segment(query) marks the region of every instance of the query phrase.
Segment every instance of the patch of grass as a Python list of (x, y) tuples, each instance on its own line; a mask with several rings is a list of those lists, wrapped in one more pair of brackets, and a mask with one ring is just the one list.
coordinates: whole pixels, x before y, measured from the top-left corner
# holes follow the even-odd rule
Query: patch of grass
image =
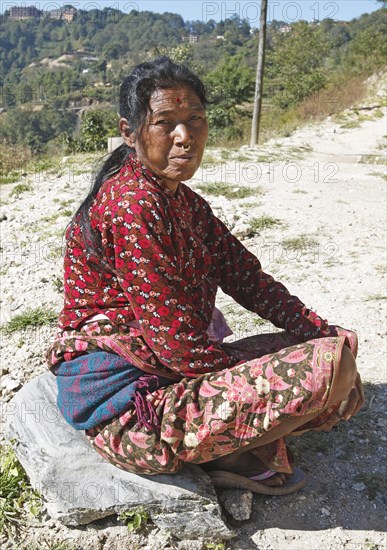
[(44, 217), (40, 219), (45, 222), (51, 223), (57, 221), (61, 216), (65, 216), (68, 217), (73, 215), (73, 211), (69, 209), (64, 209), (50, 216), (44, 216)]
[(367, 537), (365, 540), (365, 549), (368, 550), (381, 550), (378, 544), (377, 544), (372, 541), (370, 541)]
[(205, 544), (205, 550), (225, 550), (226, 548), (225, 543), (221, 542), (222, 543), (214, 543), (210, 542)]
[(138, 531), (142, 529), (147, 523), (150, 519), (150, 517), (143, 507), (137, 507), (125, 511), (121, 513), (118, 517), (118, 519), (124, 522), (127, 527), (129, 531)]
[(33, 157), (32, 151), (28, 147), (19, 145), (12, 144), (0, 143), (0, 183), (12, 183), (20, 179), (21, 175), (27, 171), (26, 167)]
[(378, 172), (372, 172), (366, 175), (373, 176), (374, 176), (382, 178), (385, 180), (387, 180), (387, 175), (386, 173)]
[(62, 277), (56, 276), (53, 278), (52, 284), (54, 288), (57, 292), (62, 293), (64, 289)]
[(38, 492), (33, 489), (30, 484), (25, 472), (17, 459), (13, 450), (11, 447), (2, 445), (0, 448), (0, 532), (11, 535), (15, 533), (19, 530), (21, 524), (25, 524), (30, 516), (36, 517), (39, 514), (41, 506), (41, 498)]
[(48, 325), (56, 322), (58, 315), (56, 311), (52, 309), (42, 307), (30, 308), (14, 317), (1, 328), (7, 333), (11, 333), (25, 329), (28, 327), (36, 327)]
[(249, 222), (251, 226), (254, 231), (260, 231), (262, 230), (271, 228), (275, 226), (282, 225), (282, 222), (278, 219), (268, 216), (263, 215), (263, 216), (252, 218)]
[(60, 201), (60, 206), (64, 208), (69, 207), (67, 206), (72, 206), (74, 204), (74, 200), (72, 199), (68, 199), (70, 200), (64, 200)]
[(48, 254), (47, 255), (47, 259), (52, 260), (56, 260), (62, 257), (63, 255), (63, 246), (61, 245), (54, 245), (50, 247), (50, 250)]
[(377, 264), (375, 268), (377, 272), (384, 274), (386, 274), (387, 272), (387, 264)]
[(258, 194), (262, 194), (262, 189), (259, 187), (255, 188), (247, 187), (239, 187), (235, 185), (231, 185), (224, 182), (213, 182), (215, 183), (201, 184), (197, 186), (202, 192), (210, 195), (219, 196), (223, 196), (230, 199), (240, 199), (252, 196)]
[(205, 168), (212, 165), (217, 164), (220, 162), (215, 156), (210, 153), (205, 153), (203, 157), (202, 162), (201, 164), (203, 168)]
[(287, 249), (295, 251), (313, 247), (317, 246), (318, 242), (313, 238), (306, 235), (300, 235), (299, 237), (289, 238), (282, 241), (283, 246)]
[(0, 178), (0, 184), (9, 184), (17, 182), (20, 178), (21, 177), (20, 173), (16, 172), (12, 172), (7, 175), (1, 175)]
[(229, 150), (223, 149), (221, 151), (221, 160), (229, 160), (232, 156), (231, 152)]
[(351, 129), (358, 128), (361, 126), (361, 122), (358, 120), (351, 120), (341, 125), (340, 128), (345, 129)]
[(51, 173), (57, 172), (60, 168), (60, 162), (59, 158), (55, 157), (49, 157), (43, 156), (32, 162), (27, 166), (27, 170), (32, 173), (45, 172), (49, 171)]
[(366, 70), (364, 74), (358, 74), (349, 78), (347, 74), (338, 75), (335, 81), (328, 82), (326, 87), (311, 94), (300, 103), (296, 108), (298, 116), (303, 120), (308, 120), (312, 118), (319, 119), (341, 113), (346, 109), (351, 107), (366, 96), (367, 92), (367, 87), (364, 82), (370, 75)]
[(374, 295), (369, 295), (366, 299), (366, 301), (382, 301), (387, 299), (387, 297), (386, 295), (378, 294), (372, 294)]
[(373, 111), (373, 118), (380, 118), (384, 117), (384, 114), (382, 110), (381, 109), (377, 109)]
[(307, 191), (303, 190), (304, 189), (296, 188), (298, 189), (294, 189), (292, 192), (296, 194), (307, 194)]
[(251, 158), (245, 155), (241, 154), (236, 157), (237, 162), (247, 162), (251, 161)]
[(32, 191), (32, 188), (30, 184), (24, 183), (20, 183), (15, 186), (10, 193), (11, 196), (16, 196), (14, 197), (19, 198), (21, 194), (25, 192)]
[(360, 158), (359, 163), (366, 164), (381, 165), (385, 165), (385, 159), (383, 155), (369, 154), (368, 155), (364, 155)]
[(49, 216), (45, 216), (41, 218), (41, 221), (51, 223), (56, 221), (62, 214), (61, 212), (58, 212), (54, 214)]

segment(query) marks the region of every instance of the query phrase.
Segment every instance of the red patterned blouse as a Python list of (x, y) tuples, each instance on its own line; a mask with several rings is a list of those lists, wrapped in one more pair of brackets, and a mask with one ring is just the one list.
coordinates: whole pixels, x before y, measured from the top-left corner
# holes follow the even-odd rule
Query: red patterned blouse
[[(149, 371), (149, 366), (160, 373), (173, 372), (180, 377), (190, 377), (235, 365), (238, 361), (225, 352), (219, 344), (209, 339), (206, 331), (210, 323), (218, 287), (247, 309), (270, 321), (301, 341), (330, 334), (328, 324), (305, 306), (297, 297), (291, 295), (284, 286), (262, 271), (260, 261), (240, 243), (213, 213), (208, 203), (185, 184), (180, 183), (175, 194), (162, 186), (157, 178), (132, 157), (115, 176), (104, 182), (90, 210), (92, 226), (101, 236), (105, 263), (96, 271), (85, 248), (84, 237), (77, 223), (68, 233), (64, 267), (65, 303), (59, 319), (58, 336), (49, 353), (50, 366), (74, 356), (86, 347), (78, 342), (89, 339), (84, 330), (85, 321), (101, 313), (109, 320), (94, 323), (94, 346), (107, 347), (98, 342), (98, 325), (107, 327), (113, 341), (126, 333), (125, 346), (120, 345), (115, 351), (132, 359), (141, 368)], [(136, 320), (140, 329), (130, 328)]]

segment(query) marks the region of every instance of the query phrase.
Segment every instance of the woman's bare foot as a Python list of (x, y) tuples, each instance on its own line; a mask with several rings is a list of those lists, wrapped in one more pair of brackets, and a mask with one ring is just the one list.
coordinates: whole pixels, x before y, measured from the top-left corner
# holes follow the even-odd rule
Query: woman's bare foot
[[(246, 450), (246, 452), (235, 457), (233, 454), (222, 457), (213, 461), (202, 464), (203, 469), (208, 471), (215, 470), (223, 470), (241, 475), (249, 478), (264, 473), (270, 469), (260, 461), (258, 457)], [(281, 486), (293, 475), (278, 472), (266, 479), (260, 480), (259, 481), (262, 485), (269, 486)]]

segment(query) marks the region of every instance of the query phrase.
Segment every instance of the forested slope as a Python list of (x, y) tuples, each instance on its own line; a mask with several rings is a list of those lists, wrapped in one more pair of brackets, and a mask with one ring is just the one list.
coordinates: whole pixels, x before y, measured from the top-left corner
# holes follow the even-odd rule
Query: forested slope
[[(258, 37), (258, 30), (236, 15), (222, 22), (184, 21), (182, 17), (173, 13), (132, 12), (125, 14), (117, 10), (107, 8), (103, 10), (78, 11), (72, 22), (42, 18), (23, 21), (12, 21), (6, 13), (0, 17), (0, 31), (3, 37), (0, 61), (0, 83), (2, 87), (0, 125), (0, 140), (6, 143), (23, 145), (37, 151), (59, 146), (72, 150), (85, 150), (101, 147), (107, 135), (115, 133), (115, 108), (119, 83), (135, 63), (166, 53), (178, 61), (186, 61), (203, 77), (214, 101), (209, 111), (213, 139), (240, 140), (247, 136), (250, 122)], [(319, 23), (296, 22), (290, 25), (280, 21), (271, 22), (268, 29), (265, 90), (265, 109), (267, 121), (271, 124), (312, 94), (325, 89), (328, 97), (354, 75), (368, 74), (382, 65), (386, 58), (387, 10), (382, 8), (371, 14), (366, 14), (349, 22), (337, 22), (327, 18)], [(194, 35), (194, 44), (188, 41)]]

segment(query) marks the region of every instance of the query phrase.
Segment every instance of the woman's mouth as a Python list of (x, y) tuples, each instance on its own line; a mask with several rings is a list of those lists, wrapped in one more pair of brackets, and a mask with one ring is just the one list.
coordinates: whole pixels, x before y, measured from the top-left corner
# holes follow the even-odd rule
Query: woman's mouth
[(181, 155), (170, 157), (170, 160), (172, 160), (175, 162), (184, 164), (189, 162), (196, 156), (192, 154), (184, 154), (182, 155)]

